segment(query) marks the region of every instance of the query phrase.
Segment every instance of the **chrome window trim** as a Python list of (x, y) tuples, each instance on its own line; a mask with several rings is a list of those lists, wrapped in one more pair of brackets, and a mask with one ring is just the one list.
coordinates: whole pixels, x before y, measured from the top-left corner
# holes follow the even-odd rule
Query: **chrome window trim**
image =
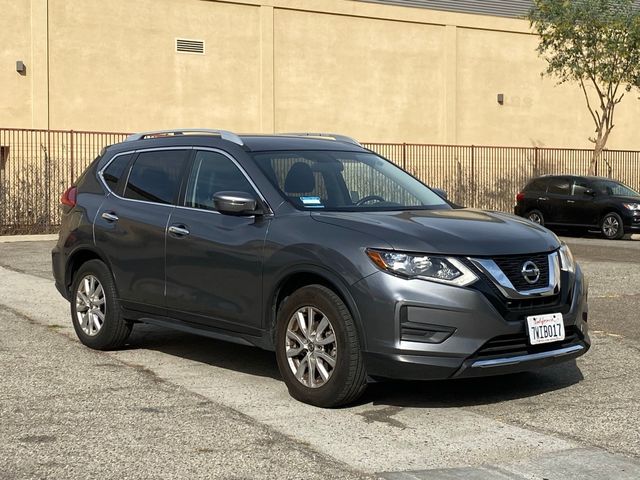
[(504, 296), (511, 299), (527, 299), (539, 297), (551, 296), (557, 294), (560, 289), (560, 268), (558, 252), (556, 251), (548, 254), (549, 281), (547, 285), (541, 288), (524, 291), (518, 291), (497, 264), (491, 259), (468, 257), (468, 260), (491, 280)]
[[(237, 160), (229, 153), (219, 149), (211, 147), (204, 147), (194, 146), (192, 150), (201, 151), (208, 151), (221, 154), (229, 159), (238, 169), (249, 183), (253, 189), (255, 194), (258, 196), (267, 210), (266, 214), (270, 215), (273, 214), (273, 210), (262, 193), (254, 182)], [(193, 207), (189, 207), (182, 205), (176, 205), (176, 207), (186, 209), (216, 213), (217, 214), (221, 214), (219, 211), (215, 210), (202, 209)], [(248, 218), (253, 215), (247, 215)]]
[[(184, 206), (173, 203), (169, 204), (133, 199), (124, 197), (117, 194), (108, 186), (103, 176), (104, 172), (115, 159), (121, 156), (126, 155), (143, 153), (155, 151), (178, 150), (191, 150), (210, 151), (221, 154), (231, 160), (244, 176), (250, 184), (267, 209), (266, 215), (273, 215), (273, 210), (253, 181), (233, 156), (222, 150), (208, 147), (180, 146), (173, 147), (158, 147), (130, 150), (118, 153), (111, 158), (97, 173), (100, 181), (109, 194), (121, 200), (146, 204), (163, 206), (211, 213), (220, 215), (221, 213), (216, 210), (210, 210)], [(125, 192), (131, 171), (130, 168), (125, 184)]]
[[(153, 205), (163, 206), (172, 208), (176, 206), (173, 202), (169, 204), (133, 199), (124, 197), (117, 194), (110, 189), (103, 177), (103, 173), (114, 160), (118, 157), (124, 155), (143, 153), (151, 151), (180, 150), (191, 150), (194, 148), (186, 145), (181, 147), (162, 147), (131, 150), (125, 152), (121, 152), (115, 155), (97, 172), (100, 181), (107, 190), (108, 194), (125, 201)], [(126, 190), (126, 184), (128, 182), (131, 171), (131, 168), (127, 174), (125, 186), (125, 192)]]
[(511, 365), (529, 361), (558, 357), (567, 355), (584, 350), (584, 346), (580, 345), (571, 346), (549, 351), (517, 356), (475, 361), (471, 366), (473, 368), (487, 368)]

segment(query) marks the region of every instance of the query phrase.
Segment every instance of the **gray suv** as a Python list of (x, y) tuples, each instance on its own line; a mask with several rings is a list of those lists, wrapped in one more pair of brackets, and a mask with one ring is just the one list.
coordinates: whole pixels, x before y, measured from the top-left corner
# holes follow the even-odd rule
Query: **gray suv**
[(546, 228), (508, 214), (459, 208), (403, 170), (347, 137), (326, 134), (254, 135), (241, 136), (221, 130), (183, 130), (140, 133), (105, 149), (61, 198), (64, 213), (59, 240), (52, 254), (57, 289), (70, 302), (72, 321), (80, 341), (95, 350), (123, 347), (135, 323), (144, 322), (274, 351), (280, 371), (292, 397), (317, 406), (334, 407), (355, 401), (370, 381), (380, 379), (446, 379), (510, 373), (554, 364), (583, 355), (589, 348), (586, 282), (568, 247)]

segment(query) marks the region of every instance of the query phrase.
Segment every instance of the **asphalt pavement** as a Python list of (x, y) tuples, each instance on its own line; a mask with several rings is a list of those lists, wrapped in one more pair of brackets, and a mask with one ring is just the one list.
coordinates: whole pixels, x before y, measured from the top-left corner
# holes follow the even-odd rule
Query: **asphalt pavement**
[(305, 478), (470, 479), (640, 479), (640, 356), (638, 318), (640, 299), (640, 241), (611, 242), (589, 238), (567, 238), (590, 281), (590, 320), (594, 348), (580, 359), (536, 372), (482, 379), (435, 382), (389, 382), (372, 385), (358, 405), (336, 410), (322, 410), (299, 403), (289, 397), (271, 353), (149, 326), (136, 326), (127, 348), (114, 352), (94, 352), (79, 344), (70, 323), (68, 304), (56, 293), (50, 274), (50, 242), (0, 243), (0, 364), (3, 372), (0, 393), (0, 478)]

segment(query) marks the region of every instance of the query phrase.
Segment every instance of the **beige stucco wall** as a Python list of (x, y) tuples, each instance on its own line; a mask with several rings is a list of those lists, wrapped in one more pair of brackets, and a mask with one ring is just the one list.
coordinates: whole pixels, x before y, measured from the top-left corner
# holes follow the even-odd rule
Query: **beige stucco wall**
[[(525, 21), (373, 4), (348, 0), (236, 0), (229, 2), (207, 0), (0, 0), (0, 127), (45, 127), (64, 129), (126, 131), (195, 126), (227, 128), (242, 132), (309, 131), (339, 131), (366, 141), (586, 147), (593, 128), (580, 91), (575, 85), (556, 86), (553, 80), (539, 77), (544, 65), (535, 52), (536, 40)], [(619, 107), (616, 130), (610, 141), (609, 148), (640, 149), (640, 136), (637, 132), (640, 104), (636, 95), (630, 95)], [(175, 37), (206, 40), (206, 55), (176, 54)], [(13, 67), (19, 58), (27, 63), (27, 76), (19, 76)], [(505, 105), (497, 104), (497, 93), (505, 94)]]
[(391, 142), (400, 140), (413, 141), (429, 138), (443, 141), (445, 120), (443, 97), (441, 93), (444, 82), (444, 26), (439, 26), (285, 10), (277, 10), (275, 18), (275, 126), (277, 131), (320, 131), (324, 130), (346, 132), (356, 137)]
[[(31, 0), (19, 0), (9, 1), (1, 0), (0, 5), (0, 62), (1, 66), (0, 71), (0, 122), (1, 126), (32, 127), (32, 72), (28, 66), (32, 66), (31, 57)], [(18, 60), (24, 61), (28, 68), (27, 75), (23, 76), (16, 72), (15, 65)]]
[[(256, 130), (259, 125), (260, 58), (259, 7), (187, 0), (132, 1), (128, 0), (49, 0), (50, 44), (50, 114), (53, 128), (126, 131), (177, 126), (223, 125), (229, 129)], [(175, 37), (206, 40), (206, 55), (176, 54)]]

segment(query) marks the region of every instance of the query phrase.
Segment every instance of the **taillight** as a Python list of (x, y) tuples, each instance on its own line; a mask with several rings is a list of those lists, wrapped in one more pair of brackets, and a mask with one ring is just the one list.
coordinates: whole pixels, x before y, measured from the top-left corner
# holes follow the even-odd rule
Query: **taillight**
[(525, 197), (525, 196), (524, 192), (521, 192), (516, 195), (516, 201), (519, 202), (523, 201)]
[(77, 187), (71, 186), (63, 193), (60, 199), (60, 203), (67, 206), (71, 207), (75, 207), (77, 199)]

